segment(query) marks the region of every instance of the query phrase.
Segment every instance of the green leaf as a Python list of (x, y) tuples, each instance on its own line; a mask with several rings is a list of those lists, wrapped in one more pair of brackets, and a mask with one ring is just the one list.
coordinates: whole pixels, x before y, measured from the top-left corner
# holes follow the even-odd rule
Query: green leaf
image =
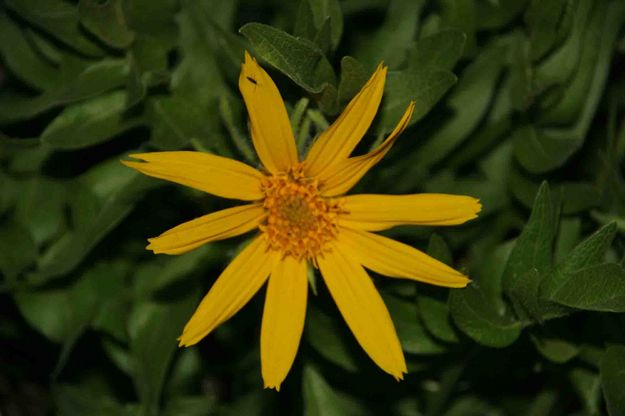
[(62, 343), (70, 347), (87, 327), (94, 317), (98, 309), (106, 299), (118, 295), (123, 281), (123, 270), (117, 265), (106, 263), (100, 263), (81, 275), (77, 281), (71, 285), (62, 288), (31, 291), (22, 290), (15, 293), (14, 298), (22, 314), (28, 323), (54, 342)]
[(559, 337), (555, 337), (543, 334), (533, 333), (530, 338), (540, 353), (548, 359), (556, 363), (564, 363), (569, 361), (579, 353), (579, 348), (573, 343)]
[(498, 29), (510, 24), (525, 8), (528, 0), (496, 0), (494, 1), (479, 1), (475, 2), (475, 15), (480, 17), (476, 22), (477, 29)]
[(454, 321), (458, 327), (470, 337), (481, 344), (490, 347), (503, 348), (513, 343), (521, 334), (521, 324), (505, 316), (500, 315), (495, 306), (490, 303), (488, 297), (480, 287), (474, 284), (464, 289), (453, 289), (450, 294), (449, 301), (449, 307)]
[(606, 350), (600, 362), (600, 373), (603, 392), (606, 402), (608, 411), (610, 416), (617, 416), (625, 413), (625, 391), (622, 389), (625, 384), (625, 347), (621, 345), (610, 345)]
[(506, 304), (502, 301), (502, 277), (512, 249), (511, 244), (503, 244), (490, 251), (476, 271), (475, 282), (464, 289), (451, 289), (449, 296), (449, 309), (455, 324), (470, 337), (481, 344), (493, 347), (504, 347), (510, 345), (518, 338), (521, 332), (521, 323), (516, 321), (511, 317)]
[(312, 41), (317, 37), (322, 30), (327, 30), (331, 50), (335, 50), (340, 41), (343, 30), (343, 18), (340, 3), (336, 0), (302, 0), (300, 3), (295, 23), (294, 34), (298, 37), (303, 37)]
[(363, 40), (354, 51), (354, 56), (368, 68), (374, 67), (383, 60), (391, 68), (396, 68), (406, 59), (406, 55), (416, 35), (419, 16), (425, 2), (421, 0), (390, 0), (383, 23), (374, 33)]
[[(82, 100), (99, 96), (105, 92), (125, 85), (128, 74), (128, 67), (125, 60), (111, 59), (106, 59), (84, 67), (76, 74), (72, 67), (61, 79), (58, 86), (47, 91), (41, 95), (33, 98), (29, 96), (19, 96), (11, 94), (0, 94), (0, 123), (14, 122), (30, 118), (55, 107)], [(73, 66), (73, 62), (66, 65)], [(82, 62), (78, 65), (83, 66)]]
[(303, 400), (303, 414), (306, 416), (341, 416), (346, 414), (355, 415), (361, 415), (365, 411), (358, 404), (358, 402), (352, 401), (335, 390), (328, 384), (317, 370), (311, 365), (305, 365), (303, 372), (302, 390)]
[(129, 46), (134, 39), (134, 33), (128, 28), (121, 2), (120, 0), (110, 0), (104, 3), (94, 0), (80, 0), (78, 10), (81, 23), (92, 33), (109, 45), (116, 48), (125, 48)]
[(130, 330), (130, 350), (134, 364), (133, 371), (133, 378), (142, 406), (143, 414), (150, 415), (158, 414), (160, 398), (167, 372), (177, 348), (177, 338), (182, 332), (184, 324), (190, 317), (196, 304), (197, 298), (193, 293), (169, 302), (149, 302), (136, 304), (131, 321)]
[(41, 135), (42, 142), (53, 148), (66, 150), (82, 148), (103, 142), (131, 128), (139, 125), (143, 121), (138, 118), (132, 118), (124, 116), (124, 110), (126, 106), (127, 94), (123, 91), (116, 91), (111, 93), (102, 95), (87, 101), (67, 106), (47, 127)]
[(576, 391), (578, 395), (582, 400), (585, 409), (588, 414), (598, 414), (601, 396), (601, 385), (600, 376), (594, 371), (582, 367), (572, 368), (569, 375), (570, 380), (573, 387)]
[(562, 29), (562, 23), (567, 21), (561, 17), (565, 12), (567, 5), (567, 0), (532, 0), (525, 13), (524, 19), (530, 36), (530, 41), (532, 45), (532, 58), (536, 60), (543, 56), (554, 44), (559, 37), (559, 33)]
[(547, 274), (541, 286), (541, 294), (543, 297), (550, 298), (578, 272), (585, 268), (597, 265), (603, 262), (606, 251), (608, 250), (616, 234), (617, 229), (615, 223), (611, 223), (597, 230), (597, 231), (575, 247), (554, 269), (551, 273)]
[(69, 3), (61, 0), (6, 0), (5, 5), (31, 23), (79, 52), (89, 56), (100, 56), (103, 52), (97, 45), (84, 36), (80, 29), (77, 9)]
[(354, 58), (350, 56), (346, 56), (341, 59), (341, 77), (338, 89), (338, 99), (341, 103), (349, 100), (354, 97), (366, 82), (368, 78), (368, 73), (362, 64)]
[(345, 330), (338, 325), (343, 322), (337, 322), (319, 309), (311, 307), (306, 321), (305, 330), (306, 339), (319, 354), (331, 362), (349, 371), (354, 372), (359, 368), (353, 355), (345, 338)]
[(437, 354), (445, 351), (444, 347), (431, 338), (419, 320), (416, 302), (407, 301), (391, 295), (385, 295), (384, 301), (390, 313), (403, 350), (408, 353), (417, 354)]
[(78, 386), (63, 384), (54, 387), (52, 391), (55, 406), (59, 416), (66, 416), (89, 415), (96, 416), (123, 415), (124, 411), (121, 405), (116, 402), (113, 398), (100, 392), (96, 393), (83, 386)]
[(84, 178), (85, 183), (92, 181), (91, 189), (101, 200), (101, 204), (97, 214), (93, 216), (89, 222), (66, 233), (47, 249), (39, 259), (37, 271), (29, 278), (34, 283), (40, 283), (52, 278), (64, 275), (74, 269), (95, 246), (102, 239), (118, 224), (127, 216), (137, 202), (147, 190), (159, 186), (159, 182), (140, 176), (114, 160), (108, 169), (100, 169), (99, 172), (87, 173)]
[(471, 0), (441, 0), (441, 25), (445, 28), (455, 28), (459, 29), (467, 35), (467, 41), (466, 54), (473, 54), (476, 48), (476, 26), (481, 17), (476, 14), (476, 5), (477, 1)]
[(212, 397), (199, 396), (178, 396), (166, 402), (166, 405), (162, 413), (163, 416), (198, 416), (217, 415), (219, 412), (216, 399)]
[(5, 283), (9, 283), (15, 281), (18, 275), (32, 265), (36, 259), (37, 255), (37, 248), (34, 239), (29, 230), (29, 229), (18, 223), (14, 222), (5, 222), (0, 225), (0, 270), (5, 279)]
[(411, 100), (417, 103), (410, 123), (415, 123), (428, 113), (447, 91), (457, 80), (454, 74), (450, 72), (462, 53), (465, 41), (465, 36), (456, 30), (446, 30), (420, 39), (410, 53), (408, 61), (408, 68), (402, 71), (390, 71), (388, 75), (385, 90), (385, 99), (382, 107), (379, 124), (379, 133), (390, 132), (406, 109)]
[(29, 230), (36, 244), (40, 245), (45, 242), (56, 236), (65, 226), (64, 210), (66, 188), (58, 181), (48, 179), (44, 177), (36, 177), (26, 180), (20, 181), (18, 185), (20, 189), (16, 203), (15, 210), (15, 219)]
[(241, 101), (232, 97), (229, 95), (224, 94), (221, 98), (219, 104), (220, 115), (229, 133), (232, 140), (239, 151), (244, 157), (246, 162), (253, 165), (258, 165), (258, 159), (250, 141), (238, 127), (243, 124), (242, 110), (243, 112)]
[(456, 77), (448, 71), (429, 71), (422, 73), (408, 69), (396, 72), (392, 71), (388, 74), (385, 89), (385, 99), (379, 119), (379, 132), (384, 133), (392, 130), (406, 110), (410, 101), (416, 101), (411, 123), (414, 123), (426, 115), (456, 81)]
[[(458, 335), (451, 321), (448, 303), (447, 304), (448, 291), (447, 289), (425, 286), (418, 291), (417, 304), (421, 319), (425, 327), (434, 337), (445, 342), (452, 343), (458, 342)], [(438, 234), (433, 234), (429, 241), (427, 254), (444, 263), (450, 265), (452, 264), (452, 255), (450, 249), (442, 238)]]
[(146, 264), (137, 270), (135, 281), (135, 291), (139, 296), (144, 297), (167, 287), (195, 271), (201, 270), (201, 264), (209, 264), (218, 257), (220, 252), (216, 246), (212, 245), (205, 245), (190, 252), (179, 256), (162, 258)]
[(409, 66), (418, 70), (452, 70), (460, 59), (463, 53), (466, 40), (466, 36), (462, 31), (455, 29), (446, 29), (418, 40), (415, 46), (410, 52), (408, 62)]
[(316, 45), (304, 39), (298, 39), (278, 29), (259, 23), (248, 23), (240, 28), (239, 32), (250, 41), (259, 57), (263, 59), (289, 77), (299, 86), (312, 93), (320, 93), (326, 88), (326, 84), (334, 84), (336, 80), (331, 65)]
[(563, 305), (578, 309), (609, 312), (625, 312), (625, 270), (619, 265), (610, 263), (601, 264), (582, 269), (575, 273), (564, 283), (551, 293), (549, 299)]
[(59, 77), (58, 69), (52, 64), (41, 56), (31, 44), (27, 36), (27, 32), (21, 28), (11, 19), (4, 13), (0, 10), (0, 53), (6, 66), (12, 71), (14, 75), (31, 86), (41, 90), (49, 89), (55, 85)]
[[(464, 70), (459, 82), (447, 100), (448, 104), (455, 116), (435, 133), (420, 148), (416, 157), (415, 163), (426, 167), (431, 166), (440, 161), (465, 140), (482, 119), (492, 100), (495, 86), (504, 64), (505, 46), (495, 43), (483, 49), (476, 59)], [(443, 94), (449, 86), (442, 90)]]
[[(578, 62), (574, 62), (575, 76), (563, 92), (557, 104), (542, 112), (540, 121), (545, 127), (525, 126), (516, 132), (514, 140), (516, 157), (523, 167), (533, 173), (544, 173), (562, 166), (570, 157), (582, 147), (602, 95), (609, 70), (612, 53), (612, 48), (622, 22), (624, 5), (620, 3), (607, 3), (600, 2), (592, 11), (589, 27), (585, 28), (581, 55)], [(563, 125), (568, 127), (553, 127)], [(563, 70), (558, 66), (558, 71)]]
[(541, 311), (539, 301), (539, 286), (544, 275), (552, 264), (552, 251), (559, 218), (559, 211), (551, 196), (548, 185), (544, 181), (537, 193), (531, 215), (521, 234), (518, 238), (509, 258), (503, 277), (503, 283), (506, 294), (511, 298), (513, 305), (518, 316), (524, 319), (531, 317), (540, 317)]

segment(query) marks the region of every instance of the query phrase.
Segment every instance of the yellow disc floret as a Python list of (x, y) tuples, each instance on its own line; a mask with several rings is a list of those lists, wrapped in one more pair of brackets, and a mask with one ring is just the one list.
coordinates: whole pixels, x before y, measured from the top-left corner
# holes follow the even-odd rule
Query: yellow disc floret
[(265, 195), (264, 202), (264, 207), (267, 212), (266, 220), (260, 227), (267, 239), (271, 248), (282, 252), (284, 256), (290, 255), (298, 259), (312, 259), (318, 254), (322, 252), (326, 243), (334, 239), (337, 233), (336, 220), (341, 211), (337, 200), (320, 197), (317, 181), (304, 176), (301, 164), (291, 168), (288, 172), (265, 177), (262, 184)]

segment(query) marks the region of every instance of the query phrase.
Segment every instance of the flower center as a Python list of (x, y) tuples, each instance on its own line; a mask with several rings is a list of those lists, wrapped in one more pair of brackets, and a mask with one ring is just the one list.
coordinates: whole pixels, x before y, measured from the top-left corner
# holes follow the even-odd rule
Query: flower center
[(312, 259), (323, 250), (326, 243), (334, 239), (337, 233), (336, 220), (341, 211), (337, 200), (323, 198), (319, 194), (317, 181), (304, 176), (301, 163), (286, 173), (266, 177), (263, 181), (263, 190), (265, 194), (264, 207), (267, 212), (266, 220), (260, 227), (266, 237), (271, 248), (282, 252), (285, 256), (290, 255), (298, 259), (306, 258)]

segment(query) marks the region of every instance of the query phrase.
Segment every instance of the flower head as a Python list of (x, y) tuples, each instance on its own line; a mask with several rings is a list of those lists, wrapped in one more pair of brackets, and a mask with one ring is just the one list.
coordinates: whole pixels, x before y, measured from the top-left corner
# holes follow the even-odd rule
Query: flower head
[(180, 338), (180, 346), (192, 346), (243, 307), (268, 279), (261, 333), (261, 366), (265, 386), (278, 389), (293, 363), (303, 330), (307, 297), (307, 273), (309, 266), (318, 268), (345, 321), (364, 350), (378, 366), (399, 380), (408, 369), (390, 315), (365, 268), (389, 277), (410, 279), (446, 287), (465, 287), (470, 280), (461, 273), (407, 245), (373, 233), (402, 224), (431, 225), (456, 225), (476, 217), (481, 208), (479, 201), (473, 197), (439, 194), (388, 195), (345, 195), (388, 151), (409, 122), (414, 108), (412, 101), (393, 131), (375, 150), (360, 156), (350, 155), (371, 124), (381, 101), (387, 69), (382, 63), (333, 124), (316, 139), (305, 158), (300, 159), (282, 98), (271, 78), (247, 52), (238, 83), (250, 118), (252, 141), (263, 166), (261, 171), (240, 162), (208, 153), (184, 151), (145, 153), (130, 156), (139, 160), (122, 162), (147, 175), (178, 183), (221, 197), (248, 201), (243, 205), (212, 213), (179, 225), (150, 240), (147, 248), (155, 253), (182, 254), (207, 243), (257, 230), (251, 242), (232, 261), (218, 278), (185, 327)]

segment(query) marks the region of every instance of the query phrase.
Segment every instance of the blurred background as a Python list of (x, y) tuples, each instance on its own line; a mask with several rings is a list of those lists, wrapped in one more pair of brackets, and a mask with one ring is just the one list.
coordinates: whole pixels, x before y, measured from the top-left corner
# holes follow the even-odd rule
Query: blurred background
[[(625, 147), (625, 3), (621, 0), (86, 0), (0, 0), (0, 415), (333, 415), (478, 416), (625, 415), (625, 185), (623, 178)], [(369, 173), (354, 192), (402, 194), (420, 192), (458, 193), (480, 197), (484, 208), (478, 219), (454, 228), (399, 227), (385, 232), (469, 274), (475, 282), (466, 289), (451, 290), (372, 276), (391, 313), (408, 362), (409, 373), (400, 384), (377, 368), (366, 356), (348, 330), (319, 277), (313, 277), (305, 331), (296, 361), (280, 392), (264, 390), (260, 374), (259, 339), (264, 289), (238, 314), (193, 348), (178, 349), (176, 339), (199, 301), (246, 237), (207, 245), (181, 256), (154, 255), (145, 249), (146, 239), (192, 218), (229, 206), (231, 202), (139, 175), (118, 163), (131, 152), (185, 149), (212, 152), (258, 166), (236, 82), (245, 49), (250, 50), (273, 77), (287, 103), (293, 128), (302, 151), (333, 120), (382, 60), (390, 67), (379, 115), (357, 152), (366, 152), (390, 131), (411, 99), (417, 101), (412, 123), (385, 160)]]

